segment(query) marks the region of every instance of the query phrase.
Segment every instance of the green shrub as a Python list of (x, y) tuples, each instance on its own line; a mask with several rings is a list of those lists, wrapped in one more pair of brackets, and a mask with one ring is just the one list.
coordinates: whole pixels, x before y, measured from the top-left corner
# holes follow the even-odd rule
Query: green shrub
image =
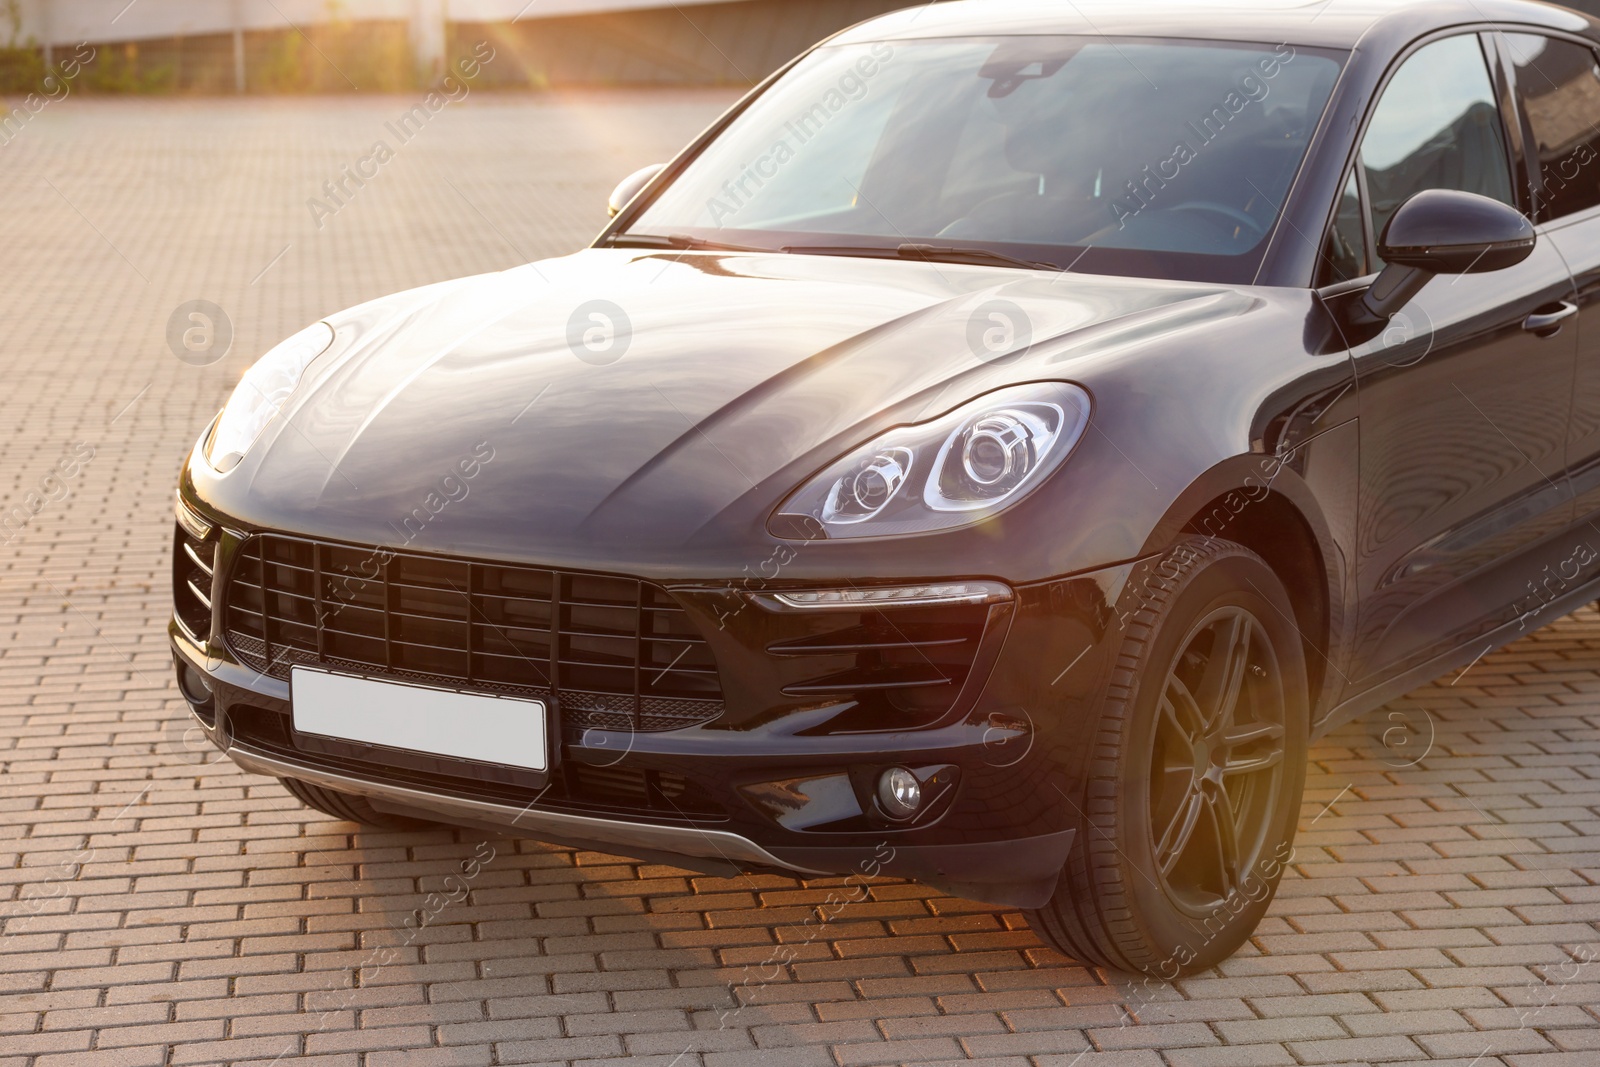
[(45, 70), (41, 49), (25, 47), (0, 47), (0, 93), (19, 94), (36, 91), (45, 77)]
[(98, 49), (95, 59), (84, 68), (82, 87), (90, 92), (123, 93), (144, 93), (169, 91), (176, 87), (176, 74), (174, 65), (169, 62), (150, 63), (140, 61), (139, 46), (135, 43), (126, 43), (119, 48), (105, 47)]

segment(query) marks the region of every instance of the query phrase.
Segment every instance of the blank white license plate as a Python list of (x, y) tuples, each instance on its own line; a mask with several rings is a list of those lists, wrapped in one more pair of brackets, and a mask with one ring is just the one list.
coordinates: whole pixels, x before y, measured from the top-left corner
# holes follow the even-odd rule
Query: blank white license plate
[(290, 672), (294, 727), (301, 732), (425, 753), (510, 765), (541, 771), (547, 769), (546, 712), (544, 702), (456, 692), (296, 667)]

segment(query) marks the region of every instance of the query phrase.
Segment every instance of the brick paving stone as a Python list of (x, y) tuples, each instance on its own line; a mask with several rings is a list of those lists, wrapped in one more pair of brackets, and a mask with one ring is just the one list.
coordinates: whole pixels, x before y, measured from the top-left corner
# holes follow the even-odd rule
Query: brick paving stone
[(1095, 1047), (1083, 1033), (1072, 1030), (1054, 1030), (1023, 1033), (970, 1036), (960, 1039), (969, 1056), (1019, 1055), (1038, 1056), (1060, 1052), (1081, 1052)]
[(703, 1067), (837, 1067), (837, 1062), (828, 1049), (817, 1046), (809, 1047), (714, 1053), (708, 1053), (702, 1057)]
[[(76, 441), (95, 450), (69, 488), (0, 550), (0, 1067), (122, 1067), (302, 1063), (312, 1067), (439, 1067), (544, 1063), (698, 1067), (839, 1067), (851, 1063), (963, 1062), (1003, 1067), (1188, 1067), (1401, 1062), (1480, 1067), (1593, 1067), (1600, 1049), (1600, 613), (1588, 607), (1390, 705), (1433, 720), (1434, 744), (1416, 766), (1394, 767), (1378, 742), (1385, 712), (1340, 729), (1312, 749), (1297, 855), (1255, 939), (1221, 967), (1170, 986), (1081, 967), (1038, 945), (1017, 912), (885, 879), (823, 921), (843, 879), (715, 878), (558, 846), (488, 837), (496, 852), (468, 894), (416, 933), (400, 925), (486, 837), (474, 831), (368, 832), (305, 810), (279, 788), (185, 742), (186, 711), (172, 684), (166, 643), (173, 470), (253, 356), (317, 317), (380, 295), (576, 249), (602, 226), (606, 193), (622, 174), (672, 153), (733, 99), (731, 90), (478, 95), (442, 114), (319, 230), (304, 205), (414, 99), (379, 94), (311, 99), (60, 100), (0, 152), (7, 271), (0, 309), (0, 509), (19, 501)], [(236, 331), (231, 352), (212, 367), (188, 367), (166, 351), (168, 315), (196, 297), (223, 305)], [(780, 944), (797, 954), (773, 976), (766, 962)]]
[(1374, 1062), (1413, 1062), (1426, 1058), (1416, 1045), (1408, 1038), (1401, 1036), (1375, 1038), (1352, 1038), (1299, 1042), (1291, 1041), (1287, 1047), (1303, 1062), (1314, 1064), (1332, 1064), (1344, 1061), (1364, 1060)]
[(1277, 1042), (1343, 1038), (1350, 1035), (1336, 1018), (1325, 1015), (1305, 1015), (1285, 1018), (1224, 1021), (1215, 1024), (1215, 1029), (1225, 1042), (1235, 1046), (1271, 1041)]
[(1202, 1049), (1180, 1049), (1167, 1052), (1165, 1058), (1170, 1067), (1277, 1067), (1297, 1064), (1292, 1054), (1281, 1044), (1263, 1044), (1233, 1045)]
[[(1600, 1050), (1600, 1026), (1592, 1019), (1572, 1029), (1547, 1029), (1544, 1034), (1554, 1045), (1563, 1050)], [(1556, 1023), (1549, 1025), (1558, 1026), (1562, 1024)]]
[(875, 1043), (833, 1045), (831, 1051), (841, 1067), (868, 1067), (872, 1065), (890, 1065), (948, 1060), (961, 1056), (961, 1047), (952, 1038), (926, 1038)]
[(1524, 1028), (1491, 1030), (1434, 1034), (1417, 1033), (1413, 1039), (1433, 1057), (1466, 1056), (1491, 1052), (1502, 1056), (1510, 1054), (1553, 1050), (1554, 1046), (1536, 1030)]

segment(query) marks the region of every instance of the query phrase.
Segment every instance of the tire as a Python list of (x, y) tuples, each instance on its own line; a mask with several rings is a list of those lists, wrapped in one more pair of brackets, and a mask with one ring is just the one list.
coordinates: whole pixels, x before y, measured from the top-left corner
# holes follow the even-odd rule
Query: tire
[(1179, 543), (1161, 559), (1124, 616), (1123, 640), (1104, 687), (1100, 713), (1069, 818), (1079, 834), (1052, 900), (1027, 918), (1045, 942), (1080, 961), (1168, 980), (1212, 966), (1235, 952), (1249, 937), (1269, 905), (1290, 857), (1304, 781), (1309, 712), (1304, 650), (1284, 584), (1258, 555), (1232, 542), (1195, 538)]
[(423, 829), (438, 825), (427, 821), (379, 812), (365, 797), (333, 791), (295, 778), (278, 778), (285, 789), (307, 806), (337, 819), (356, 823), (376, 829), (403, 830)]

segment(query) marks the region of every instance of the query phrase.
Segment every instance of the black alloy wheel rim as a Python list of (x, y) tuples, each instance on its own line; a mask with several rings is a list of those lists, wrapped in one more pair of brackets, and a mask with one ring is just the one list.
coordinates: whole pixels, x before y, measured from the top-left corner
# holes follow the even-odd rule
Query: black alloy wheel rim
[(1201, 619), (1189, 633), (1162, 686), (1154, 735), (1149, 786), (1150, 841), (1159, 878), (1170, 899), (1185, 913), (1201, 918), (1241, 891), (1254, 894), (1255, 886), (1267, 884), (1266, 873), (1257, 869), (1282, 801), (1284, 776), (1285, 700), (1276, 654), (1264, 628), (1250, 611), (1237, 606), (1220, 608)]

